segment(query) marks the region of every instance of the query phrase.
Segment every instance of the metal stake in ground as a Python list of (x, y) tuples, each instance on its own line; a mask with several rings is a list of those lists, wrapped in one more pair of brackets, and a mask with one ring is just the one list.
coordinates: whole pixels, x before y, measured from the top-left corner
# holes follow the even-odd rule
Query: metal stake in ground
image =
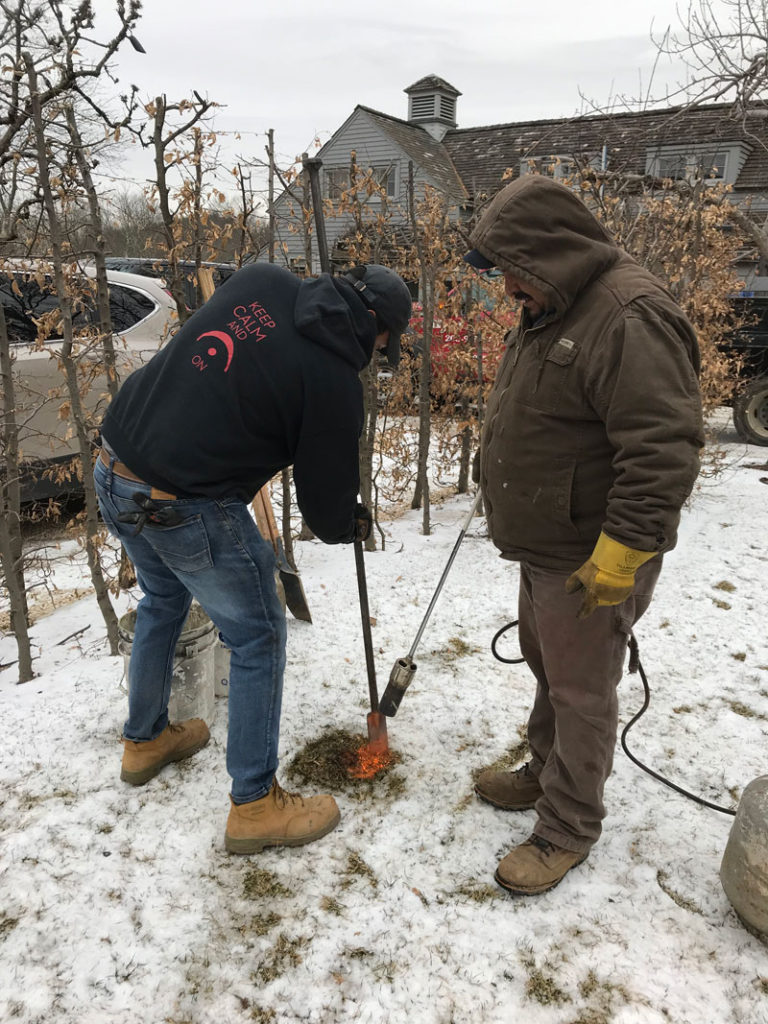
[(382, 714), (391, 717), (395, 715), (403, 697), (414, 676), (417, 666), (413, 658), (433, 609), (464, 537), (470, 525), (481, 499), (481, 492), (478, 491), (463, 525), (416, 636), (406, 657), (398, 659), (393, 666), (388, 684), (379, 706)]
[(383, 754), (389, 751), (386, 720), (379, 709), (369, 610), (365, 572), (363, 545), (361, 540), (354, 540), (354, 546), (359, 595), (371, 710), (367, 717), (367, 726), (369, 747), (375, 754)]

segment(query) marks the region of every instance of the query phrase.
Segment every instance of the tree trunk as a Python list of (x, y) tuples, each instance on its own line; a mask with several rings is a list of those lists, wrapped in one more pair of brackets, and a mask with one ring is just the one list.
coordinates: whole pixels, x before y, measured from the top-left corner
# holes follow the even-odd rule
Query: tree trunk
[[(93, 250), (96, 272), (97, 309), (102, 352), (110, 398), (115, 398), (119, 389), (120, 381), (115, 352), (109, 290), (105, 260), (106, 254), (106, 243), (99, 199), (72, 106), (67, 106), (66, 111), (68, 128), (77, 164), (86, 193), (91, 220), (93, 240)], [(120, 550), (120, 564), (117, 578), (119, 589), (126, 590), (136, 585), (135, 570), (122, 544)]]
[(274, 264), (276, 231), (274, 204), (275, 170), (274, 155), (274, 129), (268, 129), (268, 153), (269, 165), (268, 188), (268, 263)]
[[(484, 418), (484, 373), (483, 350), (483, 336), (481, 332), (477, 332), (475, 336), (475, 343), (477, 359), (478, 392), (477, 405), (477, 419), (478, 423), (477, 436), (477, 447), (478, 453), (480, 448)], [(483, 515), (483, 499), (481, 497), (477, 510), (477, 515)]]
[(119, 388), (119, 377), (117, 369), (111, 316), (109, 291), (105, 261), (106, 247), (99, 199), (72, 106), (67, 106), (66, 111), (67, 123), (75, 157), (87, 198), (91, 220), (93, 240), (93, 250), (96, 272), (97, 307), (101, 345), (106, 372), (108, 390), (111, 397), (115, 397)]
[(203, 180), (203, 142), (201, 130), (197, 126), (194, 130), (194, 161), (195, 184), (193, 202), (193, 219), (194, 240), (195, 284), (197, 307), (201, 306), (206, 299), (202, 289), (200, 272), (203, 260), (202, 196)]
[(472, 427), (468, 420), (469, 404), (468, 396), (464, 395), (461, 400), (459, 408), (461, 417), (465, 424), (461, 431), (459, 466), (457, 486), (457, 493), (464, 494), (468, 490), (472, 449)]
[(15, 416), (16, 400), (8, 335), (3, 306), (0, 302), (0, 380), (2, 384), (2, 428), (3, 448), (2, 477), (0, 484), (0, 510), (2, 514), (0, 525), (0, 558), (9, 598), (11, 629), (16, 639), (18, 655), (18, 683), (24, 683), (33, 678), (28, 611), (21, 531), (20, 470), (19, 460), (18, 427)]
[(153, 143), (156, 184), (169, 265), (167, 284), (177, 308), (179, 323), (183, 324), (189, 317), (178, 265), (178, 255), (174, 231), (174, 219), (171, 210), (165, 157), (166, 153), (166, 145), (163, 136), (167, 107), (166, 96), (158, 96), (155, 101), (155, 111), (153, 131)]
[(420, 371), (418, 452), (417, 467), (417, 483), (412, 508), (422, 507), (422, 534), (427, 535), (431, 534), (430, 516), (429, 463), (429, 453), (431, 434), (431, 344), (433, 329), (433, 295), (426, 272), (422, 272), (421, 278), (423, 319), (423, 342)]
[(294, 553), (291, 517), (292, 501), (291, 474), (290, 469), (286, 468), (281, 473), (282, 501), (282, 533), (284, 549), (287, 561), (293, 570), (297, 570)]
[(63, 252), (61, 224), (52, 189), (50, 168), (35, 68), (30, 56), (25, 53), (25, 62), (28, 75), (39, 171), (39, 183), (47, 216), (53, 262), (53, 275), (62, 318), (62, 346), (60, 357), (65, 369), (70, 406), (70, 415), (75, 428), (81, 463), (86, 512), (86, 554), (97, 601), (104, 619), (111, 654), (116, 656), (118, 639), (117, 620), (100, 564), (98, 545), (98, 509), (92, 475), (91, 446), (87, 432), (85, 411), (80, 393), (76, 360), (74, 352), (73, 303), (63, 271)]
[(415, 210), (415, 186), (413, 161), (408, 162), (408, 208), (420, 270), (420, 285), (422, 304), (422, 346), (419, 379), (419, 418), (417, 476), (411, 508), (423, 508), (422, 532), (426, 535), (430, 534), (429, 503), (428, 459), (431, 427), (430, 407), (431, 363), (431, 347), (433, 323), (433, 296), (430, 289), (424, 247)]

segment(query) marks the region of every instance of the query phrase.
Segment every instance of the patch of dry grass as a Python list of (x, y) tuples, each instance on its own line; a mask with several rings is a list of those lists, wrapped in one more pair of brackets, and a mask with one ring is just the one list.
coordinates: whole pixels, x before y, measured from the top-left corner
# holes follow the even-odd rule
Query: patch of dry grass
[(395, 798), (401, 794), (405, 787), (405, 779), (392, 770), (403, 759), (397, 751), (390, 750), (390, 762), (369, 779), (361, 779), (350, 775), (350, 768), (355, 764), (357, 752), (367, 743), (367, 737), (362, 734), (354, 734), (341, 729), (328, 729), (315, 739), (310, 741), (290, 760), (285, 769), (287, 776), (300, 786), (311, 786), (313, 791), (326, 790), (337, 793), (353, 794), (359, 797), (373, 796)]

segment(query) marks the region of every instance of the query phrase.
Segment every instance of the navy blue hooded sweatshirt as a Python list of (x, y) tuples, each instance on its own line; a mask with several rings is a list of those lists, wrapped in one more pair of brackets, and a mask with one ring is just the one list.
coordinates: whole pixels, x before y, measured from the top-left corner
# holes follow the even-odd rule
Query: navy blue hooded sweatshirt
[(375, 343), (375, 320), (349, 282), (324, 275), (303, 282), (283, 268), (255, 264), (244, 267), (227, 280), (151, 360), (128, 377), (108, 409), (101, 429), (104, 440), (136, 475), (153, 486), (182, 497), (239, 498), (246, 502), (280, 470), (292, 464), (299, 509), (313, 532), (327, 544), (353, 540), (355, 504), (359, 486), (358, 443), (364, 420), (360, 372), (370, 361)]

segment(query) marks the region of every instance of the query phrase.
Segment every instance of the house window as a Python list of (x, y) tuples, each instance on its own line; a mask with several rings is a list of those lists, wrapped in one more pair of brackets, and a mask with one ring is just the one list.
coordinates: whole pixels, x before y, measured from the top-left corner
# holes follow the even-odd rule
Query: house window
[(347, 167), (327, 168), (325, 172), (326, 180), (326, 193), (328, 198), (336, 200), (340, 198), (343, 191), (349, 188), (350, 181), (349, 168)]
[[(559, 180), (572, 180), (578, 176), (579, 167), (575, 159), (571, 156), (553, 154), (545, 156), (538, 156), (526, 158), (520, 162), (520, 176), (533, 173)], [(585, 160), (582, 165), (590, 163)]]
[[(350, 174), (348, 166), (339, 167), (326, 169), (326, 193), (329, 199), (338, 200), (344, 191), (350, 188)], [(387, 198), (394, 198), (396, 194), (396, 168), (392, 163), (365, 168), (364, 173), (371, 173), (374, 181), (380, 187)]]
[(647, 158), (647, 172), (657, 178), (677, 180), (703, 180), (707, 182), (734, 182), (736, 174), (732, 152), (728, 149), (716, 149), (700, 146), (678, 146), (665, 148), (648, 153)]
[(385, 194), (389, 198), (394, 198), (396, 194), (396, 178), (394, 165), (390, 165), (374, 167), (373, 170), (374, 178)]

